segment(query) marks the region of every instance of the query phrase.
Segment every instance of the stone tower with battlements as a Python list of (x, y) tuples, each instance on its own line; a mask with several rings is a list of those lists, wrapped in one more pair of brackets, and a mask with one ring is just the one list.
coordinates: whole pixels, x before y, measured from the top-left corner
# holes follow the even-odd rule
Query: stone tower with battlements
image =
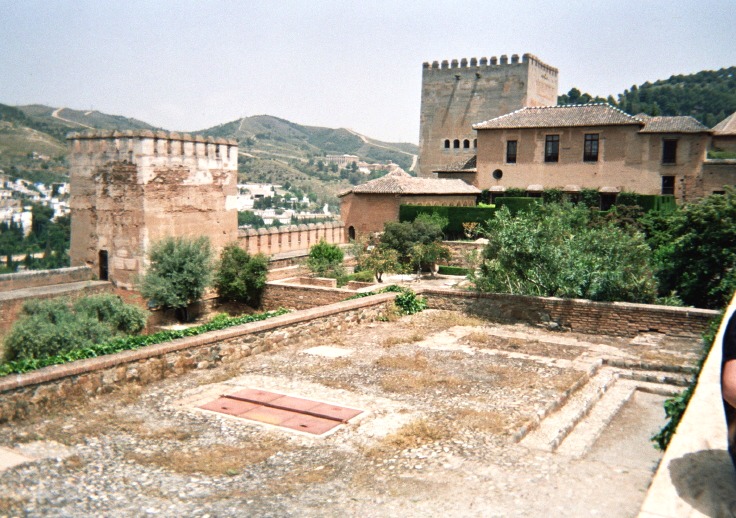
[(524, 54), (521, 59), (515, 53), (510, 59), (506, 56), (476, 59), (476, 58), (428, 63), (423, 64), (420, 122), (420, 141), (419, 176), (432, 177), (434, 171), (455, 167), (471, 158), (476, 152), (477, 139), (472, 125), (513, 111), (526, 106), (551, 106), (557, 104), (558, 86), (558, 70), (544, 63), (531, 54)]
[(133, 288), (136, 274), (144, 273), (146, 256), (151, 244), (167, 236), (208, 237), (216, 253), (228, 243), (237, 239), (237, 168), (238, 148), (236, 140), (146, 131), (97, 131), (85, 133), (72, 133), (68, 137), (71, 185), (71, 266), (90, 265), (102, 279), (109, 279), (118, 287)]

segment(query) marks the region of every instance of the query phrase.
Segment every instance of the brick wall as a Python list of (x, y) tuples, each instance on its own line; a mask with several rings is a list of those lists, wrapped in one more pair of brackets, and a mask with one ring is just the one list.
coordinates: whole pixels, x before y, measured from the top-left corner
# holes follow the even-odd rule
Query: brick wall
[(21, 375), (13, 375), (0, 378), (0, 422), (22, 418), (66, 399), (77, 397), (88, 397), (113, 390), (115, 386), (125, 384), (143, 385), (168, 377), (179, 375), (191, 370), (210, 368), (220, 364), (237, 361), (243, 358), (315, 336), (346, 325), (354, 326), (366, 321), (372, 321), (384, 314), (396, 294), (382, 294), (374, 297), (349, 301), (326, 308), (321, 308), (284, 315), (271, 319), (151, 346), (136, 350), (49, 367)]
[(555, 298), (453, 291), (448, 289), (426, 289), (421, 292), (427, 297), (430, 308), (460, 311), (493, 321), (515, 323), (543, 324), (576, 332), (618, 336), (635, 336), (640, 332), (659, 332), (674, 336), (699, 336), (707, 327), (710, 320), (717, 316), (719, 312), (711, 310), (613, 302), (593, 302), (588, 300)]
[(91, 280), (95, 277), (93, 270), (87, 266), (74, 267), (49, 270), (28, 271), (16, 273), (0, 275), (0, 292), (4, 292), (13, 290), (67, 283)]
[(250, 254), (262, 253), (268, 255), (272, 255), (298, 251), (308, 251), (310, 247), (322, 240), (331, 244), (342, 244), (346, 242), (344, 228), (341, 222), (326, 222), (326, 223), (291, 225), (284, 227), (240, 230), (238, 234), (238, 245)]
[(281, 307), (298, 310), (309, 309), (342, 301), (354, 295), (355, 291), (339, 288), (331, 288), (294, 284), (283, 282), (268, 282), (265, 288), (262, 299), (262, 307), (266, 310), (273, 310)]

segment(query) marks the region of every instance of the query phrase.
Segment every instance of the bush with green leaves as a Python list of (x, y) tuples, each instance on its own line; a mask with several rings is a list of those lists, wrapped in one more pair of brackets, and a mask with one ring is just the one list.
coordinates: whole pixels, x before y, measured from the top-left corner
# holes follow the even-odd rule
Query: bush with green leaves
[(212, 281), (212, 251), (208, 237), (191, 238), (181, 237), (168, 237), (153, 244), (148, 255), (150, 263), (146, 273), (139, 279), (139, 287), (141, 295), (148, 300), (151, 305), (176, 310), (180, 320), (188, 320), (187, 308), (192, 303), (200, 299)]
[(698, 307), (716, 309), (725, 306), (736, 289), (736, 189), (727, 186), (724, 194), (711, 195), (696, 202), (685, 205), (681, 210), (668, 213), (649, 213), (645, 221), (650, 244), (653, 249), (662, 293), (675, 292), (686, 304)]
[(521, 212), (515, 217), (505, 208), (498, 211), (494, 220), (490, 221), (486, 229), (489, 243), (484, 249), (479, 273), (475, 275), (475, 285), (480, 291), (574, 298), (583, 298), (600, 301), (622, 301), (650, 303), (656, 299), (656, 284), (649, 262), (651, 253), (641, 233), (622, 229), (612, 224), (591, 225), (590, 212), (587, 208), (564, 203), (541, 205), (536, 210)]
[(49, 357), (75, 349), (93, 346), (118, 336), (138, 333), (145, 327), (147, 316), (145, 310), (125, 303), (118, 297), (110, 294), (103, 294), (81, 298), (73, 303), (66, 299), (30, 300), (24, 304), (20, 316), (5, 339), (5, 360), (16, 360)]
[(311, 247), (306, 263), (307, 266), (314, 275), (322, 277), (338, 278), (344, 276), (343, 262), (344, 254), (341, 248), (334, 244), (330, 244), (322, 240)]
[(228, 245), (223, 249), (217, 267), (214, 280), (214, 285), (220, 297), (227, 300), (242, 302), (254, 307), (259, 306), (267, 278), (268, 264), (268, 258), (263, 254), (251, 255), (234, 243)]
[(381, 245), (393, 249), (398, 253), (400, 262), (405, 263), (411, 263), (412, 252), (412, 248), (419, 244), (425, 244), (442, 241), (443, 237), (443, 223), (446, 224), (447, 220), (437, 215), (420, 214), (413, 222), (385, 222), (383, 235), (381, 237)]

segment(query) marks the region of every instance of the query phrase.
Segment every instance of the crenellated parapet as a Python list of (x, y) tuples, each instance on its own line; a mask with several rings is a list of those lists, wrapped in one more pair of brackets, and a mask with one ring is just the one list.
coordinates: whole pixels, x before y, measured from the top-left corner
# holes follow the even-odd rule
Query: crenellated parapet
[(270, 256), (282, 253), (301, 251), (306, 253), (310, 247), (322, 240), (331, 244), (345, 244), (344, 225), (342, 221), (330, 221), (318, 223), (304, 224), (255, 229), (239, 229), (238, 240), (240, 247), (252, 254), (263, 253)]
[(96, 164), (114, 161), (124, 161), (142, 166), (163, 167), (181, 165), (191, 165), (198, 169), (216, 169), (237, 170), (238, 142), (233, 139), (217, 138), (163, 131), (139, 130), (116, 131), (96, 130), (85, 132), (75, 132), (67, 135), (70, 154), (78, 160)]
[(466, 58), (428, 62), (423, 62), (423, 69), (432, 71), (439, 70), (481, 69), (486, 68), (496, 68), (508, 66), (517, 66), (527, 64), (542, 69), (547, 73), (556, 77), (558, 74), (558, 69), (546, 64), (535, 56), (529, 53), (524, 53), (520, 60), (519, 54), (512, 54), (510, 57), (505, 54), (498, 57), (494, 56), (477, 58), (473, 57), (469, 59)]

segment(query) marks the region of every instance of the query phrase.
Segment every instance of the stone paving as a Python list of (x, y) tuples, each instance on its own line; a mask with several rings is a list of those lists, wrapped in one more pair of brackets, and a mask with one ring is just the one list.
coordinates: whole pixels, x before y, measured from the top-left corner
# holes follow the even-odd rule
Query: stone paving
[[(206, 371), (196, 371), (138, 389), (132, 386), (85, 403), (69, 403), (46, 415), (0, 427), (0, 446), (31, 460), (7, 468), (0, 475), (0, 516), (244, 516), (287, 516), (291, 515), (406, 516), (634, 516), (638, 512), (660, 456), (648, 440), (664, 423), (663, 400), (686, 384), (700, 351), (697, 341), (647, 334), (627, 339), (554, 332), (530, 326), (495, 325), (454, 313), (434, 310), (399, 319), (354, 327)], [(257, 388), (364, 409), (366, 414), (320, 439), (197, 409), (198, 403), (241, 388)]]

